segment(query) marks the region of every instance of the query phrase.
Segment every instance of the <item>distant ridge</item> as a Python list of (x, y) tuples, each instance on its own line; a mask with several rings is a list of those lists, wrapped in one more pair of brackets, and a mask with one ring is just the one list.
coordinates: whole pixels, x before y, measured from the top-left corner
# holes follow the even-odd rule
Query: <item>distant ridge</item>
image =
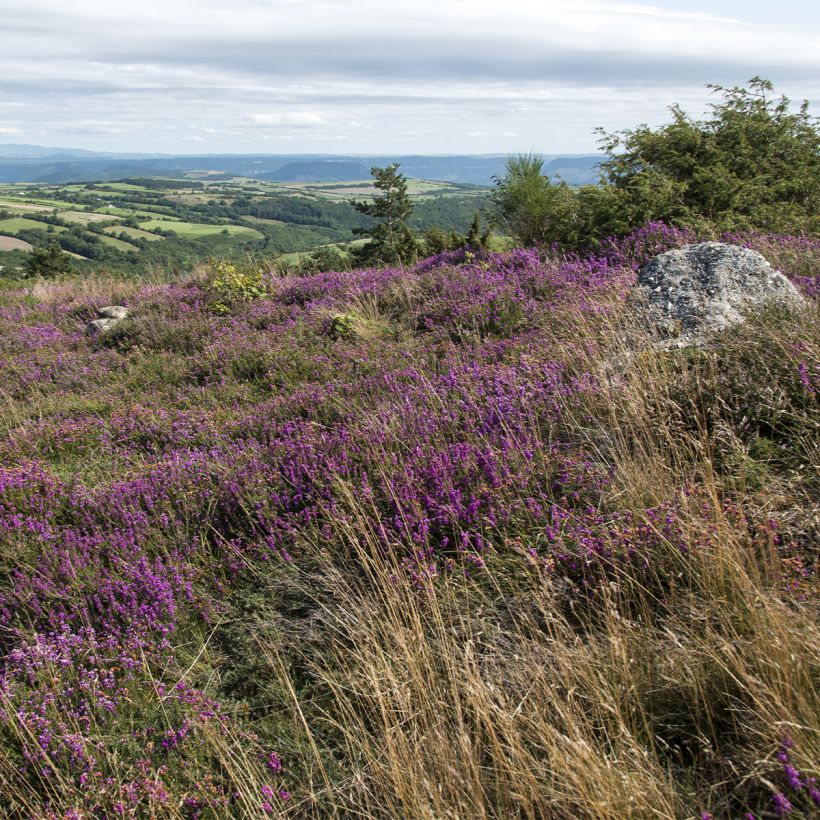
[(370, 167), (357, 162), (338, 160), (305, 160), (286, 164), (276, 171), (263, 173), (259, 177), (272, 181), (313, 182), (330, 181), (328, 182), (359, 180), (369, 177), (370, 173)]
[[(492, 186), (495, 177), (503, 175), (507, 155), (312, 155), (240, 154), (166, 155), (101, 153), (80, 149), (46, 148), (32, 145), (0, 144), (0, 183), (24, 182), (58, 184), (73, 182), (109, 181), (131, 176), (183, 177), (200, 172), (207, 172), (277, 181), (344, 181), (367, 178), (371, 167), (397, 162), (407, 177), (483, 186)], [(559, 176), (573, 186), (598, 181), (597, 165), (604, 155), (584, 154), (580, 155), (545, 155), (545, 167), (551, 176)]]

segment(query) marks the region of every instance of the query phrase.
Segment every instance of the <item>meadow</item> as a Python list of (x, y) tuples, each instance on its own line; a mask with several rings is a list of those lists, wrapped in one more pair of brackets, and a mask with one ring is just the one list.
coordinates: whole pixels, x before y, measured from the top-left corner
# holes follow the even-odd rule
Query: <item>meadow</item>
[(214, 225), (186, 222), (178, 220), (171, 222), (161, 219), (153, 219), (138, 223), (143, 231), (149, 231), (159, 228), (163, 230), (172, 230), (181, 236), (195, 238), (223, 233), (223, 232), (233, 236), (245, 236), (255, 238), (264, 238), (262, 233), (249, 227), (232, 225)]
[[(448, 251), (409, 267), (293, 275), (279, 269), (240, 269), (228, 287), (206, 265), (182, 277), (76, 279), (6, 283), (0, 294), (0, 809), (5, 817), (74, 818), (372, 817), (377, 818), (810, 818), (818, 806), (820, 636), (816, 620), (819, 346), (817, 328), (818, 240), (756, 233), (727, 237), (763, 252), (808, 298), (802, 311), (764, 310), (704, 348), (662, 352), (624, 310), (638, 267), (660, 251), (694, 241), (695, 234), (655, 223), (584, 255), (522, 248), (503, 253)], [(128, 305), (130, 317), (95, 340), (84, 335), (85, 323), (108, 304)]]

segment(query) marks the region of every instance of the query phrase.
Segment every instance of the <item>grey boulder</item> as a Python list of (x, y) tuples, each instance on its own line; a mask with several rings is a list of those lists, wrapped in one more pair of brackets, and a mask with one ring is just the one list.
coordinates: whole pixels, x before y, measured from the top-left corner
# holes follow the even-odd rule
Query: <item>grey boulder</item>
[(700, 344), (710, 335), (742, 322), (751, 310), (773, 303), (796, 308), (804, 303), (804, 299), (784, 275), (774, 269), (760, 253), (740, 246), (715, 242), (704, 242), (669, 251), (659, 255), (640, 270), (637, 283), (628, 300), (628, 305), (641, 323), (664, 336), (666, 347), (681, 347)]
[(90, 336), (96, 336), (112, 328), (128, 316), (128, 309), (123, 306), (108, 306), (97, 309), (99, 318), (89, 322), (86, 326), (86, 333)]
[(86, 334), (90, 336), (96, 336), (110, 329), (119, 323), (120, 320), (113, 318), (100, 318), (89, 322), (86, 326)]
[(98, 317), (119, 320), (125, 319), (128, 314), (128, 309), (123, 306), (108, 306), (97, 309)]

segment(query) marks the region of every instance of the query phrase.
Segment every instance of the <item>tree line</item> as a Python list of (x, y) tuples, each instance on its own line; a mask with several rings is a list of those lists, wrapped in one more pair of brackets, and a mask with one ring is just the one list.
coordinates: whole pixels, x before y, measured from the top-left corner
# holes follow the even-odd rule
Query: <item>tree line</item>
[[(671, 106), (672, 122), (655, 129), (645, 125), (612, 133), (597, 129), (606, 158), (600, 163), (600, 183), (574, 188), (561, 181), (554, 183), (544, 173), (544, 159), (535, 153), (508, 157), (504, 176), (497, 178), (487, 216), (489, 224), (506, 232), (522, 245), (556, 244), (571, 249), (590, 248), (607, 236), (623, 235), (638, 225), (657, 220), (707, 231), (753, 230), (816, 235), (820, 226), (820, 137), (817, 118), (810, 115), (807, 101), (794, 112), (787, 96), (776, 96), (771, 82), (756, 76), (744, 87), (707, 86), (720, 95), (706, 119), (694, 119), (676, 104)], [(468, 242), (468, 238), (438, 232), (440, 248), (426, 242), (408, 227), (412, 206), (406, 190), (406, 181), (396, 165), (372, 169), (374, 184), (382, 193), (370, 202), (353, 202), (358, 211), (381, 220), (375, 227), (355, 230), (370, 240), (354, 257), (355, 262), (407, 262), (421, 251), (429, 253)], [(469, 241), (476, 243), (480, 236), (474, 232)]]

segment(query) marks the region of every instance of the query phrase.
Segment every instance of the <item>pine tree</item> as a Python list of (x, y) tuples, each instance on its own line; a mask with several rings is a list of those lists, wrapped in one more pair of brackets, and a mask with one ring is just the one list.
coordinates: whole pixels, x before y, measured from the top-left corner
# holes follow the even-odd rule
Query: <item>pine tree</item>
[(361, 213), (383, 220), (373, 227), (353, 229), (355, 234), (370, 236), (370, 242), (355, 251), (356, 261), (360, 263), (380, 261), (394, 264), (408, 262), (415, 258), (417, 251), (417, 242), (407, 222), (414, 208), (407, 192), (407, 183), (404, 175), (398, 172), (399, 164), (394, 163), (384, 168), (374, 167), (370, 171), (374, 179), (374, 187), (383, 193), (374, 197), (372, 201), (352, 201), (352, 205)]
[(71, 272), (71, 256), (60, 248), (58, 242), (53, 242), (46, 248), (34, 248), (28, 255), (23, 264), (24, 275), (29, 278), (40, 276), (48, 278)]

